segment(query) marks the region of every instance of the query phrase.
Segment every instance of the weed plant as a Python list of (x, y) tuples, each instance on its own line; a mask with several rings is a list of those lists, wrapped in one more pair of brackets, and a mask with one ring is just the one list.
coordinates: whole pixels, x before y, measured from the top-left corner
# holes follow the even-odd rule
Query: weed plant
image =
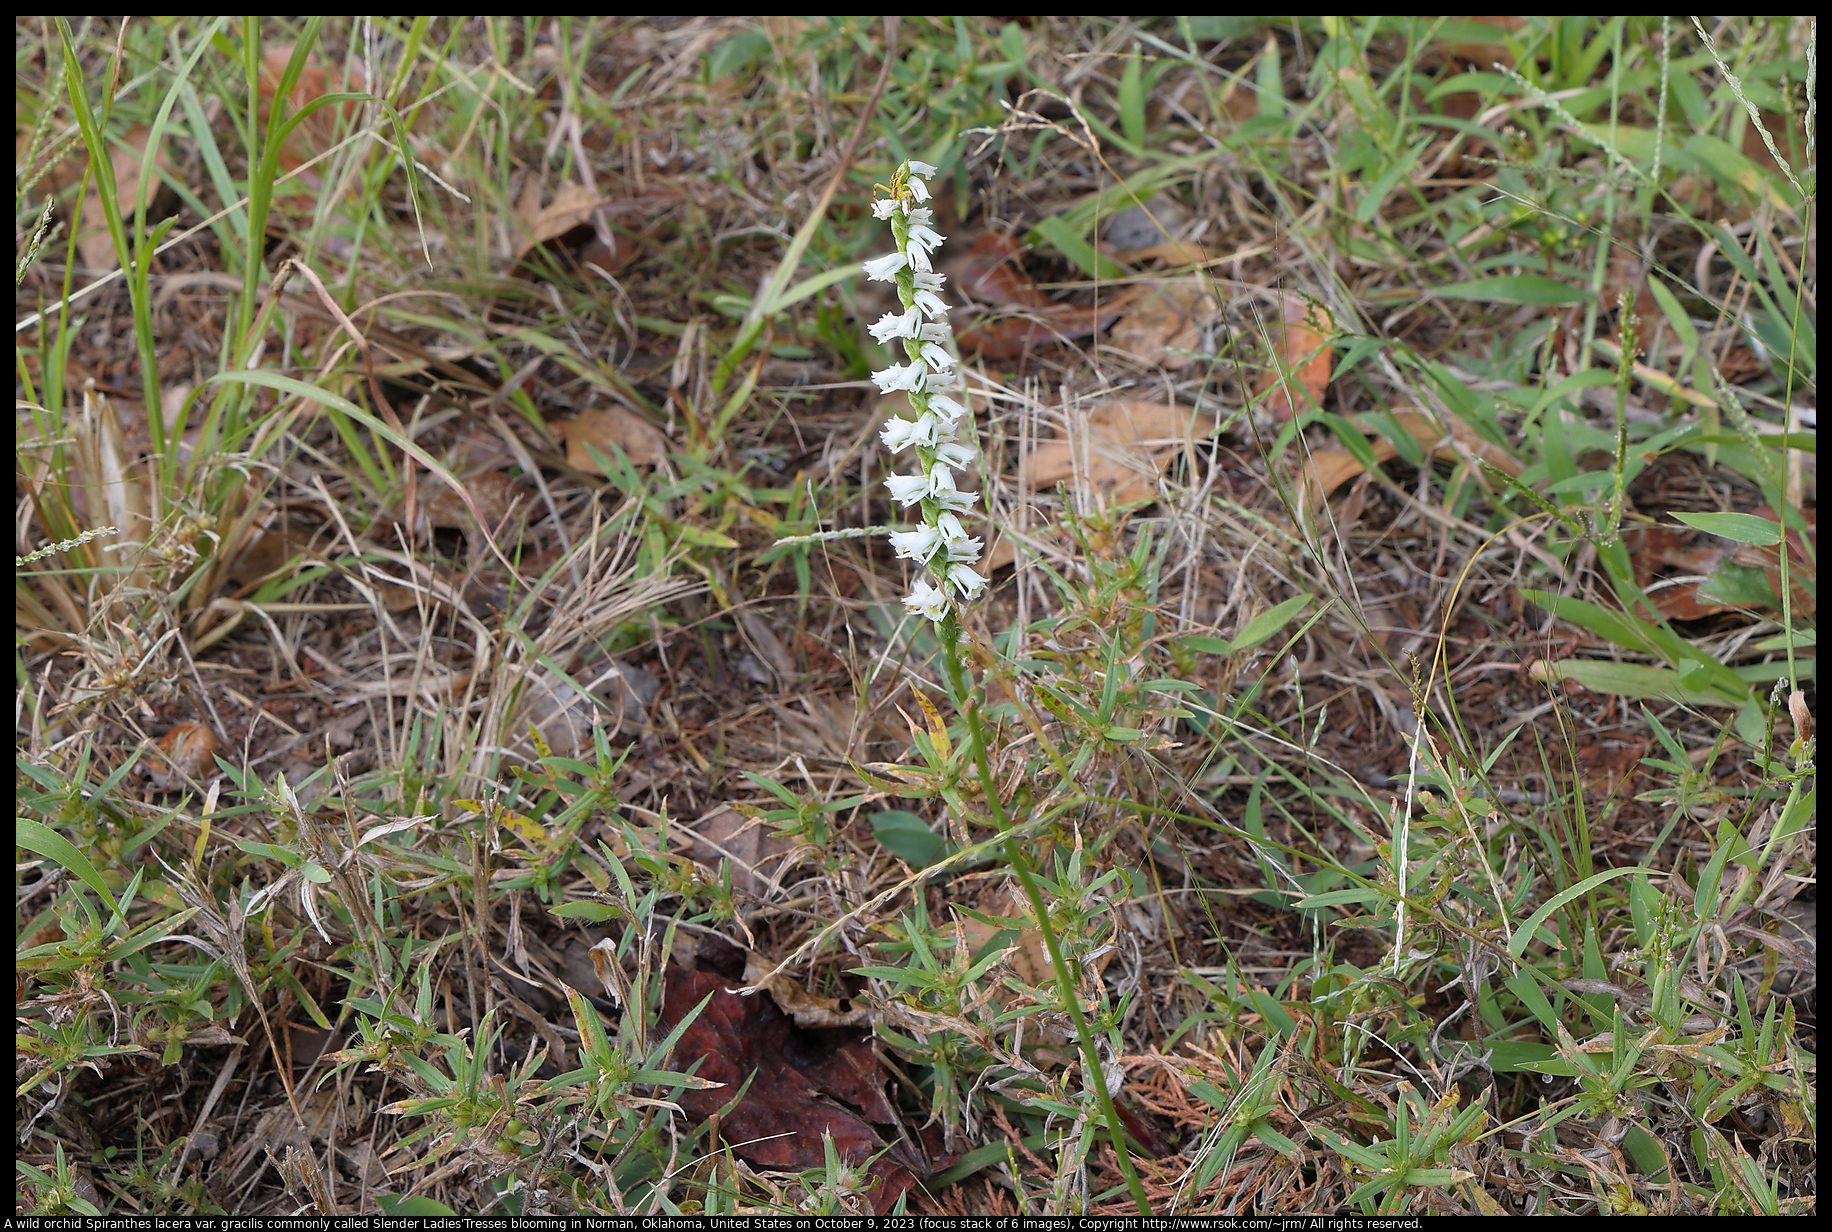
[[(1801, 1214), (1815, 1205), (1816, 27), (1809, 19), (1616, 17), (1089, 19), (186, 18), (18, 25), (17, 1210), (20, 1214), (1049, 1214)], [(888, 539), (881, 429), (916, 410), (878, 388), (895, 303), (857, 271), (885, 247), (871, 184), (923, 163), (932, 200), (984, 513), (926, 508), (923, 526), (986, 551), (952, 604), (911, 586), (927, 540)], [(737, 1131), (753, 1082), (717, 1087), (682, 1058), (725, 1003), (669, 1004), (680, 974), (714, 941), (743, 951), (751, 996), (871, 1033), (898, 1117), (881, 1142), (932, 1166), (888, 1199), (883, 1161), (830, 1137), (774, 1167)]]

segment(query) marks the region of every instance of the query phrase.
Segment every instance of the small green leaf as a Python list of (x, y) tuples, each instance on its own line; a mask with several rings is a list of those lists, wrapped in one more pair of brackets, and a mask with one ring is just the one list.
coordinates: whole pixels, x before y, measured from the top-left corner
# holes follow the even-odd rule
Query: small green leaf
[(1479, 278), (1434, 289), (1436, 294), (1453, 299), (1541, 305), (1553, 305), (1582, 302), (1591, 298), (1591, 293), (1580, 288), (1575, 288), (1543, 275), (1523, 274)]
[(1122, 71), (1118, 94), (1121, 125), (1128, 140), (1135, 146), (1143, 147), (1146, 139), (1145, 94), (1141, 59), (1135, 55), (1127, 60)]
[(578, 919), (594, 922), (603, 922), (624, 914), (609, 905), (590, 901), (577, 901), (564, 904), (551, 909), (551, 914), (568, 919)]
[(1776, 522), (1751, 514), (1728, 512), (1694, 514), (1675, 512), (1671, 515), (1691, 527), (1740, 543), (1761, 546), (1775, 546), (1781, 542), (1781, 528)]
[(942, 836), (935, 834), (921, 817), (906, 811), (888, 810), (874, 815), (871, 819), (874, 833), (880, 845), (916, 870), (923, 869), (954, 852), (954, 846)]
[(1269, 639), (1313, 600), (1312, 595), (1300, 594), (1251, 619), (1237, 634), (1231, 644), (1231, 653), (1249, 649)]
[(747, 67), (768, 49), (770, 45), (768, 36), (760, 30), (744, 30), (725, 40), (712, 52), (708, 62), (708, 72), (711, 80), (718, 81), (731, 74)]
[(51, 859), (67, 868), (98, 893), (116, 915), (120, 915), (120, 908), (104, 882), (99, 872), (83, 853), (61, 835), (42, 823), (23, 819), (16, 819), (16, 845)]

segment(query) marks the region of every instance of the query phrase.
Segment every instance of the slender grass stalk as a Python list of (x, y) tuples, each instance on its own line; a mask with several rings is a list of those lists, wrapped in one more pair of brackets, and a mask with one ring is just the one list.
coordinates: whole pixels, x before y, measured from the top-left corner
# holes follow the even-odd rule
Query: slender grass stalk
[(950, 690), (957, 709), (966, 718), (972, 754), (992, 820), (1005, 839), (1006, 855), (1033, 911), (1056, 978), (1058, 992), (1074, 1028), (1088, 1074), (1115, 1148), (1121, 1170), (1140, 1214), (1150, 1214), (1150, 1206), (1139, 1179), (1107, 1082), (1098, 1050), (1078, 1000), (1079, 980), (1073, 977), (1048, 916), (1042, 894), (1021, 843), (1016, 840), (991, 773), (984, 717), (971, 695), (959, 649), (960, 633), (957, 615), (950, 611), (940, 623)]

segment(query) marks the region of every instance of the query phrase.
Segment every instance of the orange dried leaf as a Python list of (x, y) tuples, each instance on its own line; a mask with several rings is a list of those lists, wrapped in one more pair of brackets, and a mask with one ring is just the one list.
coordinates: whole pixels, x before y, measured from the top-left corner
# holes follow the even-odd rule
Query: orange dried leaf
[(1113, 402), (1097, 408), (1087, 415), (1082, 440), (1064, 439), (1040, 442), (1031, 450), (1023, 474), (1029, 487), (1039, 491), (1064, 481), (1080, 481), (1100, 490), (1109, 503), (1120, 504), (1156, 496), (1159, 482), (1172, 457), (1180, 450), (1190, 450), (1215, 427), (1214, 417), (1177, 406), (1139, 402)]
[(1331, 373), (1332, 363), (1330, 337), (1334, 332), (1333, 318), (1321, 304), (1287, 297), (1281, 304), (1282, 321), (1271, 329), (1275, 367), (1261, 375), (1255, 385), (1253, 401), (1259, 415), (1274, 422), (1288, 422), (1301, 411), (1319, 406)]

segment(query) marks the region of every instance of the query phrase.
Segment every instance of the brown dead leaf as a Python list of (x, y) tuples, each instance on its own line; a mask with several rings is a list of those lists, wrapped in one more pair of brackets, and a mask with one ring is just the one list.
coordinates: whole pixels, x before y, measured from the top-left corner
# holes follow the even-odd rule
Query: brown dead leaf
[(595, 747), (595, 728), (602, 727), (608, 738), (626, 730), (643, 730), (650, 722), (645, 707), (643, 669), (632, 668), (613, 659), (604, 659), (572, 673), (572, 679), (584, 686), (584, 692), (553, 669), (543, 668), (529, 675), (521, 703), (508, 726), (510, 751), (531, 761), (539, 754), (527, 732), (531, 725), (555, 755), (566, 757), (589, 755)]
[(719, 807), (704, 815), (691, 829), (694, 839), (688, 854), (716, 880), (721, 877), (723, 868), (730, 866), (733, 891), (755, 899), (762, 899), (769, 888), (771, 876), (798, 844), (759, 819), (747, 817), (728, 805)]
[(1174, 372), (1190, 364), (1201, 335), (1201, 323), (1216, 310), (1215, 302), (1203, 279), (1190, 277), (1150, 285), (1113, 326), (1109, 339), (1112, 346), (1133, 356), (1141, 365), (1159, 365)]
[[(1699, 594), (1699, 587), (1726, 569), (1758, 569), (1766, 576), (1772, 595), (1780, 596), (1781, 578), (1779, 550), (1738, 543), (1691, 528), (1659, 525), (1627, 528), (1624, 532), (1638, 580), (1658, 610), (1671, 619), (1692, 620), (1741, 609), (1738, 605), (1714, 601)], [(1798, 530), (1787, 535), (1794, 614), (1809, 617), (1815, 612), (1816, 566)], [(1780, 523), (1771, 506), (1764, 505), (1753, 511), (1757, 516)], [(1805, 513), (1810, 535), (1817, 523), (1813, 511)]]
[[(135, 125), (110, 142), (110, 162), (115, 188), (115, 205), (124, 220), (131, 220), (144, 197), (149, 216), (159, 207), (159, 199), (172, 196), (163, 176), (176, 176), (176, 168), (162, 142), (150, 173), (142, 177), (151, 130), (148, 125)], [(100, 194), (93, 190), (84, 200), (81, 212), (81, 230), (77, 239), (78, 254), (85, 268), (100, 275), (118, 267), (118, 256), (107, 225)], [(44, 179), (50, 192), (79, 181), (87, 165), (86, 155), (78, 154), (66, 159)]]
[[(563, 184), (554, 191), (552, 200), (543, 206), (543, 184), (531, 176), (523, 187), (514, 212), (518, 231), (508, 268), (517, 269), (535, 248), (544, 246), (564, 254), (581, 270), (590, 265), (608, 275), (616, 275), (641, 255), (645, 243), (660, 232), (646, 221), (682, 199), (679, 191), (654, 192), (644, 196), (620, 198), (601, 195), (579, 183)], [(618, 218), (640, 233), (616, 230), (610, 222)]]
[[(1017, 939), (1010, 945), (1006, 959), (1013, 974), (1023, 983), (1035, 988), (1055, 984), (1056, 975), (1040, 930), (1034, 927), (1021, 927), (1022, 921), (1031, 918), (1028, 905), (1021, 892), (1008, 885), (982, 898), (976, 909), (985, 919), (959, 912), (959, 930), (970, 955), (978, 953), (983, 946), (1007, 928), (1017, 927)], [(1058, 1052), (1075, 1047), (1072, 1035), (1045, 1026), (1040, 1032), (1040, 1041)], [(1110, 962), (1112, 950), (1095, 960), (1089, 975), (1097, 979)], [(1001, 1006), (1008, 1005), (1015, 996), (1009, 988), (1002, 985), (992, 994)], [(1084, 1000), (1084, 1007), (1091, 1012), (1098, 1007)]]
[(1139, 402), (1112, 402), (1092, 410), (1085, 420), (1085, 440), (1062, 439), (1040, 442), (1031, 450), (1024, 473), (1032, 490), (1045, 490), (1060, 482), (1084, 482), (1099, 490), (1107, 502), (1114, 505), (1152, 498), (1172, 456), (1179, 450), (1189, 451), (1215, 427), (1214, 417), (1178, 406)]
[(874, 1214), (886, 1214), (921, 1175), (952, 1161), (926, 1161), (902, 1135), (882, 1136), (872, 1126), (898, 1124), (896, 1113), (884, 1094), (886, 1076), (867, 1032), (850, 1028), (808, 1030), (797, 1026), (769, 996), (740, 996), (732, 990), (745, 980), (745, 953), (716, 937), (703, 938), (694, 970), (672, 963), (665, 973), (666, 993), (656, 1031), (665, 1035), (705, 999), (705, 1009), (685, 1028), (672, 1053), (672, 1067), (683, 1072), (697, 1065), (696, 1076), (725, 1086), (681, 1091), (677, 1101), (690, 1118), (699, 1122), (721, 1111), (749, 1081), (749, 1088), (721, 1120), (721, 1134), (752, 1167), (792, 1173), (824, 1167), (824, 1137), (830, 1137), (841, 1160), (859, 1168), (883, 1151), (868, 1173), (880, 1182), (868, 1197)]
[(974, 243), (967, 257), (948, 266), (948, 273), (961, 293), (991, 306), (992, 312), (957, 332), (957, 341), (963, 352), (977, 352), (987, 359), (1013, 359), (1036, 348), (1087, 337), (1106, 329), (1144, 289), (1133, 286), (1107, 296), (1096, 306), (1051, 301), (1023, 271), (1019, 262), (1024, 248), (1009, 236), (989, 232)]
[[(1448, 435), (1432, 418), (1417, 412), (1396, 412), (1392, 419), (1434, 457), (1447, 461), (1480, 460), (1516, 477), (1523, 472), (1522, 464), (1505, 450), (1485, 439), (1464, 421), (1451, 417)], [(1358, 460), (1343, 450), (1321, 449), (1313, 451), (1306, 462), (1303, 490), (1300, 495), (1300, 517), (1309, 517), (1336, 488), (1365, 469)], [(1384, 462), (1398, 455), (1398, 449), (1382, 435), (1368, 417), (1355, 417), (1352, 422), (1368, 432), (1377, 462)]]
[(1291, 421), (1299, 412), (1319, 405), (1332, 370), (1331, 336), (1334, 332), (1333, 318), (1321, 303), (1286, 296), (1281, 302), (1281, 321), (1271, 328), (1275, 365), (1255, 382), (1253, 406), (1263, 421), (1282, 423)]
[(662, 430), (627, 408), (614, 406), (586, 408), (575, 419), (551, 425), (565, 439), (568, 465), (593, 476), (605, 473), (589, 451), (594, 447), (607, 458), (614, 457), (613, 444), (621, 448), (634, 465), (654, 465), (669, 455), (669, 442)]
[(857, 1027), (870, 1023), (870, 1009), (863, 1002), (847, 997), (830, 998), (816, 996), (787, 974), (774, 971), (775, 965), (756, 951), (746, 953), (744, 978), (747, 986), (764, 986), (781, 1010), (791, 1016), (799, 1027), (806, 1028)]
[[(354, 119), (364, 103), (351, 99), (340, 106), (321, 108), (301, 121), (286, 138), (278, 154), (281, 172), (300, 172), (288, 180), (274, 199), (292, 208), (315, 209), (326, 183), (316, 169), (298, 170), (332, 147), (338, 139), (340, 124)], [(308, 58), (286, 100), (284, 115), (295, 116), (325, 94), (363, 92), (367, 87), (361, 71), (353, 68), (347, 76), (341, 70), (323, 67), (314, 56)], [(295, 48), (289, 45), (272, 48), (265, 53), (257, 84), (259, 116), (264, 120), (270, 119), (279, 85)]]
[(217, 772), (214, 755), (218, 747), (218, 740), (210, 725), (201, 723), (179, 723), (158, 740), (159, 749), (179, 776), (205, 782)]

